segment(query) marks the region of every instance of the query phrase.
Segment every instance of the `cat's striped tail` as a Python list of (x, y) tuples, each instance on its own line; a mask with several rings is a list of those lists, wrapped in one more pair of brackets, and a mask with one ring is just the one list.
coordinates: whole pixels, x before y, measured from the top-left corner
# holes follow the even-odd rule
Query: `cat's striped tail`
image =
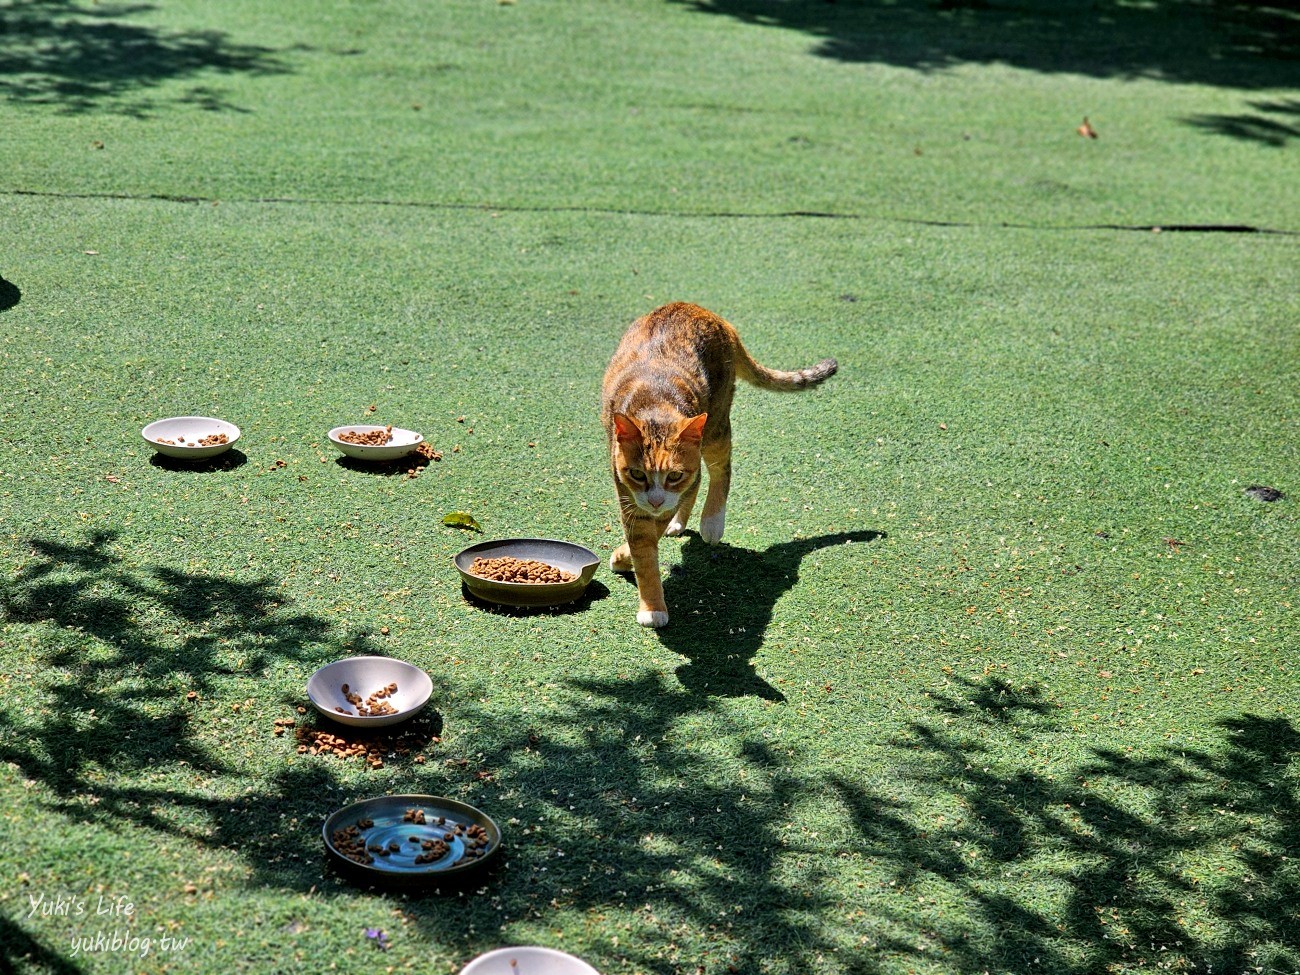
[(834, 358), (827, 358), (810, 367), (791, 371), (772, 370), (760, 364), (737, 341), (736, 371), (738, 378), (763, 389), (781, 392), (799, 391), (815, 387), (837, 372), (838, 364)]

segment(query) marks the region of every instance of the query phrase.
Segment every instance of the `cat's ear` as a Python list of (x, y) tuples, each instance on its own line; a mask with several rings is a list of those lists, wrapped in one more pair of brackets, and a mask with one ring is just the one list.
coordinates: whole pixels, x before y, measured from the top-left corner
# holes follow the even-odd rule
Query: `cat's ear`
[(642, 431), (630, 417), (617, 412), (613, 417), (616, 439), (620, 442), (641, 442), (643, 438)]
[(678, 429), (678, 440), (699, 443), (702, 438), (704, 428), (708, 418), (708, 413), (703, 413), (685, 421)]

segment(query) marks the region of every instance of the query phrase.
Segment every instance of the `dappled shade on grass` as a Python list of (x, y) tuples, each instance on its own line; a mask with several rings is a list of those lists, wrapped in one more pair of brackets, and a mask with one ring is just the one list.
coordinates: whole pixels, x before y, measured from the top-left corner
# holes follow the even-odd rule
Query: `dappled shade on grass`
[(817, 54), (842, 61), (879, 63), (931, 71), (971, 64), (1007, 64), (1032, 71), (1124, 79), (1143, 78), (1251, 89), (1289, 86), (1295, 81), (1295, 59), (1300, 46), (1300, 11), (1291, 3), (1264, 4), (1248, 0), (1157, 0), (1142, 4), (1111, 0), (1092, 2), (1033, 0), (1013, 3), (996, 0), (908, 0), (901, 2), (771, 2), (767, 0), (671, 0), (699, 11), (733, 17), (746, 22), (801, 31), (815, 37)]
[(115, 532), (95, 532), (80, 545), (33, 538), (30, 543), (31, 560), (0, 586), (0, 615), (5, 621), (39, 626), (50, 635), (36, 651), (29, 697), (0, 711), (0, 756), (64, 797), (86, 786), (86, 770), (93, 766), (119, 775), (149, 767), (159, 760), (182, 761), (217, 772), (233, 768), (220, 751), (206, 748), (189, 727), (196, 708), (186, 694), (204, 698), (222, 676), (242, 672), (255, 674), (277, 661), (304, 660), (312, 645), (328, 638), (327, 623), (310, 615), (281, 612), (281, 597), (270, 580), (239, 581), (210, 575), (189, 575), (164, 566), (143, 570), (132, 566), (117, 548)]
[[(0, 91), (13, 101), (54, 105), (61, 113), (80, 114), (106, 110), (140, 118), (154, 114), (167, 103), (156, 92), (166, 82), (232, 74), (273, 75), (290, 70), (280, 51), (264, 46), (237, 42), (221, 31), (201, 29), (168, 31), (134, 20), (153, 7), (147, 4), (84, 4), (67, 0), (17, 0), (6, 7), (0, 30)], [(198, 84), (175, 102), (211, 111), (242, 111), (212, 85)]]
[[(717, 699), (648, 675), (634, 679), (573, 679), (570, 704), (552, 714), (545, 730), (501, 722), (471, 700), (459, 701), (455, 721), (478, 731), (408, 780), (435, 794), (457, 795), (499, 818), (505, 829), (505, 860), (498, 875), (457, 905), (464, 924), (448, 931), (438, 900), (408, 902), (407, 918), (465, 955), (492, 946), (502, 918), (543, 922), (556, 903), (608, 917), (598, 943), (631, 966), (658, 972), (685, 963), (674, 932), (695, 930), (725, 966), (748, 972), (774, 956), (805, 966), (856, 943), (848, 972), (880, 972), (897, 957), (963, 974), (1040, 967), (1069, 975), (1172, 961), (1227, 970), (1296, 964), (1298, 942), (1293, 907), (1300, 893), (1289, 857), (1300, 840), (1294, 820), (1300, 736), (1287, 718), (1244, 714), (1220, 721), (1213, 747), (1085, 748), (1070, 768), (1036, 768), (1035, 751), (1068, 746), (1071, 719), (1038, 688), (995, 676), (957, 679), (927, 700), (882, 752), (881, 776), (855, 776), (756, 726), (719, 739), (698, 740), (688, 730), (701, 715), (720, 716)], [(32, 540), (33, 559), (3, 586), (3, 621), (40, 628), (39, 676), (0, 703), (3, 759), (30, 781), (47, 812), (109, 830), (142, 829), (235, 854), (255, 881), (334, 898), (348, 889), (327, 882), (316, 825), (358, 784), (338, 762), (285, 760), (245, 789), (231, 739), (186, 701), (185, 685), (206, 692), (223, 673), (302, 659), (302, 645), (332, 639), (323, 621), (276, 604), (271, 584), (128, 567), (105, 532), (77, 544)], [(770, 602), (807, 552), (831, 542), (872, 541), (870, 531), (798, 541), (769, 550)], [(24, 933), (4, 950), (52, 972), (69, 970), (57, 950)], [(865, 889), (856, 909), (835, 900), (846, 875)], [(171, 640), (158, 635), (159, 613), (179, 624)], [(824, 918), (848, 909), (840, 924), (827, 927)], [(760, 619), (750, 651), (762, 644)]]

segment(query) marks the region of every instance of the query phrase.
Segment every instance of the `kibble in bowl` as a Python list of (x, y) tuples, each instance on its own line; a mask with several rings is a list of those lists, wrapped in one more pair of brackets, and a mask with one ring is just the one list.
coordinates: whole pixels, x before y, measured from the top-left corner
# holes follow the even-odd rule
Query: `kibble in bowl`
[(500, 604), (521, 607), (539, 607), (559, 605), (576, 600), (583, 594), (595, 573), (600, 560), (591, 550), (571, 542), (541, 538), (514, 538), (482, 542), (464, 549), (454, 559), (465, 587), (473, 597)]
[(158, 452), (169, 457), (191, 460), (198, 460), (218, 455), (230, 449), (240, 436), (240, 429), (234, 424), (221, 419), (199, 416), (178, 416), (154, 421), (143, 428), (141, 432), (144, 440)]
[(427, 704), (432, 692), (432, 683), (427, 673), (414, 665), (395, 658), (379, 656), (358, 656), (340, 660), (320, 668), (307, 681), (307, 693), (312, 705), (323, 715), (342, 724), (360, 727), (375, 727), (398, 723), (414, 716)]
[(480, 557), (475, 558), (470, 566), (470, 573), (476, 577), (490, 581), (507, 582), (519, 582), (535, 584), (562, 583), (572, 582), (577, 578), (577, 574), (535, 559), (520, 559), (508, 556), (490, 558)]
[(357, 424), (337, 427), (330, 430), (327, 435), (331, 442), (346, 456), (356, 459), (371, 461), (394, 460), (412, 454), (423, 441), (422, 435), (418, 432), (389, 425), (369, 424)]

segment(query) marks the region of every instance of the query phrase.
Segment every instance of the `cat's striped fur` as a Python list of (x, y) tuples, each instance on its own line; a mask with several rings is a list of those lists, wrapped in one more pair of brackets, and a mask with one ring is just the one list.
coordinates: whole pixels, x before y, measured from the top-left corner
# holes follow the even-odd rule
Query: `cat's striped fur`
[(677, 535), (685, 530), (702, 480), (702, 468), (707, 467), (709, 484), (700, 522), (700, 535), (708, 543), (717, 543), (723, 534), (731, 473), (730, 410), (737, 378), (772, 391), (797, 391), (815, 387), (837, 371), (836, 359), (828, 358), (811, 367), (790, 371), (772, 370), (760, 364), (747, 352), (734, 328), (727, 321), (697, 305), (679, 302), (663, 306), (632, 323), (613, 355), (603, 381), (601, 418), (608, 434), (611, 468), (619, 501), (626, 542), (610, 556), (611, 569), (635, 572), (639, 596), (638, 623), (658, 627), (669, 621), (659, 572), (658, 543), (663, 534)]

